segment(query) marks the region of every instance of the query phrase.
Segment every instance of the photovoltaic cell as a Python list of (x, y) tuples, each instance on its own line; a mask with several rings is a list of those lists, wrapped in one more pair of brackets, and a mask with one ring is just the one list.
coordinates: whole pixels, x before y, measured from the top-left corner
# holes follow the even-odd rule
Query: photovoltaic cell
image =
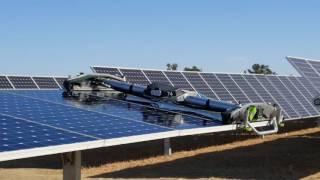
[[(278, 77), (285, 86), (294, 94), (297, 99), (309, 113), (310, 115), (314, 116), (319, 114), (318, 110), (313, 106), (312, 101), (308, 100), (308, 98), (305, 94), (309, 93), (307, 92), (305, 92), (305, 90), (301, 85), (297, 85), (289, 81), (288, 77), (282, 76), (283, 77)], [(301, 92), (303, 92), (304, 90), (304, 93)]]
[(97, 73), (104, 73), (114, 75), (121, 76), (121, 74), (119, 70), (118, 69), (118, 68), (102, 67), (93, 67), (94, 71)]
[(126, 78), (126, 80), (132, 83), (143, 85), (147, 85), (150, 84), (150, 83), (146, 77), (141, 70), (131, 69), (120, 69), (120, 70), (122, 73)]
[(183, 73), (188, 80), (192, 85), (198, 93), (200, 93), (206, 96), (214, 99), (218, 99), (217, 97), (209, 87), (199, 74), (200, 73), (183, 72)]
[(277, 76), (266, 76), (266, 77), (274, 86), (287, 101), (293, 106), (294, 106), (294, 110), (302, 117), (306, 117), (311, 115), (300, 103), (294, 96), (292, 92), (281, 82)]
[(16, 89), (38, 89), (38, 88), (31, 78), (32, 77), (16, 76), (8, 76), (9, 79), (13, 85)]
[(268, 80), (265, 76), (259, 75), (256, 76), (259, 81), (272, 96), (276, 99), (277, 103), (291, 118), (295, 118), (299, 117), (299, 116), (295, 110), (291, 107), (289, 103), (278, 91)]
[(238, 74), (230, 74), (231, 77), (237, 84), (242, 90), (248, 96), (251, 101), (257, 103), (264, 102), (263, 100), (252, 87), (244, 78), (242, 75)]
[(162, 71), (150, 70), (143, 70), (143, 71), (148, 78), (151, 82), (155, 82), (167, 84), (171, 85), (171, 84), (167, 78)]
[(8, 80), (5, 76), (0, 76), (0, 89), (13, 89), (13, 88)]
[(217, 78), (214, 73), (201, 73), (201, 75), (203, 78), (208, 84), (211, 88), (217, 95), (221, 100), (228, 101), (236, 102), (236, 101), (228, 91)]
[(66, 79), (67, 81), (67, 78), (59, 77), (55, 77), (56, 82), (57, 81), (61, 88), (63, 88), (63, 83)]
[(244, 103), (249, 103), (250, 101), (237, 85), (231, 78), (228, 74), (216, 74), (216, 76), (222, 83), (237, 101), (237, 102)]
[(288, 60), (297, 70), (302, 76), (307, 77), (319, 77), (319, 75), (317, 73), (306, 60), (295, 58), (288, 58)]
[(75, 133), (39, 124), (9, 116), (4, 115), (0, 114), (0, 123), (1, 127), (0, 136), (0, 152), (34, 148), (44, 147), (58, 145), (63, 145), (73, 143), (85, 142), (90, 141), (97, 140), (96, 138), (85, 136)]
[(189, 90), (194, 90), (187, 80), (186, 79), (182, 74), (181, 72), (168, 71), (164, 71), (164, 72), (166, 75), (170, 80), (174, 86), (174, 87), (179, 88), (181, 88)]
[(33, 79), (36, 83), (40, 89), (58, 89), (60, 88), (54, 79), (55, 78), (49, 77), (33, 77)]

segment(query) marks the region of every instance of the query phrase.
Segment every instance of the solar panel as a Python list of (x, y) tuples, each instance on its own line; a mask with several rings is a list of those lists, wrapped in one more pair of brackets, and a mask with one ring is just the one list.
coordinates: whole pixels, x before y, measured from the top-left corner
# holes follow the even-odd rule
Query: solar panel
[(238, 74), (232, 74), (230, 75), (233, 80), (243, 91), (252, 102), (264, 102), (262, 98), (260, 97), (256, 91), (245, 79), (242, 75)]
[(129, 82), (142, 85), (146, 85), (150, 84), (149, 80), (146, 77), (141, 70), (133, 69), (120, 69), (121, 73), (126, 77), (127, 81), (129, 81)]
[(31, 77), (21, 76), (8, 76), (8, 77), (10, 81), (16, 89), (38, 89), (38, 88), (34, 81), (33, 81)]
[(300, 77), (296, 79), (306, 88), (306, 89), (312, 93), (313, 97), (314, 99), (314, 97), (319, 95), (319, 91), (307, 80), (308, 79), (304, 77)]
[(274, 98), (279, 106), (283, 108), (289, 116), (291, 118), (295, 118), (299, 117), (299, 116), (292, 106), (290, 104), (280, 93), (269, 81), (265, 76), (259, 75), (255, 77), (258, 79), (258, 80), (265, 88)]
[(148, 70), (143, 70), (144, 73), (151, 82), (155, 82), (167, 84), (173, 85), (171, 83), (162, 71)]
[(99, 113), (61, 104), (49, 102), (10, 93), (0, 92), (0, 99), (2, 103), (0, 105), (0, 113), (3, 114), (29, 120), (33, 122), (44, 124), (51, 126), (86, 135), (103, 139), (115, 138), (119, 137), (153, 133), (167, 131), (172, 129), (146, 123), (123, 118), (122, 117), (114, 116), (104, 113)]
[(104, 67), (92, 67), (93, 71), (97, 73), (105, 73), (115, 75), (122, 75), (118, 68)]
[(201, 75), (206, 82), (207, 82), (210, 87), (217, 95), (221, 100), (228, 101), (237, 102), (236, 100), (224, 86), (217, 78), (215, 74), (211, 73), (201, 73)]
[(296, 70), (319, 90), (320, 90), (320, 75), (318, 69), (319, 71), (319, 63), (314, 61), (302, 59), (300, 58), (287, 57), (287, 60), (293, 65)]
[(266, 77), (274, 86), (280, 93), (290, 104), (290, 105), (294, 106), (294, 110), (302, 117), (306, 117), (311, 115), (304, 106), (300, 104), (300, 103), (295, 97), (291, 91), (291, 89), (289, 89), (281, 82), (277, 76), (266, 76)]
[(0, 89), (13, 89), (12, 85), (10, 83), (6, 77), (7, 76), (0, 76)]
[(231, 78), (228, 74), (216, 74), (216, 76), (222, 83), (237, 101), (237, 102), (244, 103), (249, 103), (250, 101), (247, 97), (237, 85)]
[(6, 115), (0, 114), (0, 122), (1, 126), (0, 139), (0, 152), (11, 151), (15, 150), (35, 148), (66, 144), (84, 142), (88, 141), (97, 140), (94, 138), (78, 134), (73, 132), (60, 129), (49, 126), (10, 116)]
[(61, 88), (59, 86), (54, 79), (55, 78), (49, 77), (32, 77), (32, 78), (36, 83), (40, 89), (57, 89)]
[(319, 114), (319, 112), (313, 105), (310, 96), (306, 95), (307, 94), (308, 94), (307, 90), (297, 82), (293, 83), (290, 81), (288, 77), (278, 77), (284, 85), (285, 86), (294, 94), (297, 99), (310, 114), (310, 115), (315, 116)]
[(168, 71), (164, 71), (165, 74), (173, 85), (177, 88), (181, 88), (189, 90), (194, 90), (193, 88), (187, 80), (183, 75), (181, 72)]
[(215, 98), (213, 99), (218, 99), (216, 95), (215, 95), (213, 91), (198, 73), (187, 72), (183, 72), (183, 73), (188, 80), (190, 82), (197, 92), (207, 96), (208, 97)]
[(114, 99), (109, 99), (102, 102), (104, 103), (80, 103), (77, 101), (72, 101), (64, 99), (61, 95), (61, 91), (13, 91), (14, 94), (21, 95), (33, 98), (46, 100), (47, 101), (68, 105), (80, 107), (83, 109), (98, 112), (104, 113), (110, 115), (119, 117), (123, 117), (127, 119), (132, 119), (136, 121), (149, 123), (172, 128), (178, 129), (182, 129), (199, 127), (220, 125), (215, 122), (210, 121), (203, 124), (204, 119), (200, 119), (196, 117), (172, 112), (163, 111), (147, 106), (126, 102)]
[(67, 78), (61, 77), (55, 77), (56, 82), (57, 82), (62, 89), (63, 85), (63, 84), (66, 79), (67, 81)]

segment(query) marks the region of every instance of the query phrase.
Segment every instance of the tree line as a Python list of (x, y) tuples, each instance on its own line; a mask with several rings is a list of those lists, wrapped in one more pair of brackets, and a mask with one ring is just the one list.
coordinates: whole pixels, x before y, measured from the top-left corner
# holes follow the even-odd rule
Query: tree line
[[(250, 69), (244, 70), (244, 73), (257, 74), (278, 74), (272, 70), (271, 69), (268, 65), (260, 64), (253, 64)], [(166, 66), (167, 67), (166, 69), (171, 71), (175, 71), (178, 70), (178, 64), (176, 63), (167, 63)], [(190, 67), (187, 67), (183, 68), (183, 71), (190, 71), (201, 72), (202, 70), (202, 69), (194, 65)]]

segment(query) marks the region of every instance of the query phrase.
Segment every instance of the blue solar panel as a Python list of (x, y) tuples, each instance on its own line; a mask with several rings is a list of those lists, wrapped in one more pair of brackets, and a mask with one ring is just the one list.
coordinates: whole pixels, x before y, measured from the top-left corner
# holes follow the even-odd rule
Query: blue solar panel
[(102, 102), (89, 104), (85, 103), (81, 103), (75, 100), (67, 100), (61, 97), (61, 91), (10, 91), (16, 94), (34, 98), (41, 99), (58, 103), (66, 105), (73, 106), (87, 110), (104, 113), (110, 115), (119, 117), (123, 117), (127, 119), (154, 124), (158, 125), (177, 129), (181, 129), (212, 126), (220, 125), (220, 123), (209, 121), (204, 125), (204, 119), (197, 118), (191, 115), (186, 115), (178, 113), (163, 111), (146, 106), (135, 104), (113, 99), (109, 99)]
[(228, 74), (216, 74), (216, 76), (224, 86), (232, 95), (237, 101), (237, 102), (244, 103), (250, 103), (250, 101), (247, 97), (237, 85), (231, 78)]
[(221, 100), (228, 101), (237, 102), (227, 90), (223, 85), (217, 78), (214, 73), (201, 73), (201, 75), (203, 78), (208, 84), (211, 88), (217, 95)]
[(189, 90), (194, 90), (190, 84), (182, 74), (181, 72), (168, 71), (164, 71), (164, 72), (168, 78), (176, 88), (181, 88)]
[(58, 83), (61, 88), (63, 87), (63, 83), (66, 79), (67, 81), (67, 78), (59, 77), (55, 77), (55, 79)]
[(69, 131), (59, 129), (35, 123), (29, 121), (16, 118), (1, 114), (0, 115), (0, 123), (1, 127), (0, 136), (0, 152), (17, 150), (22, 149), (26, 149), (59, 145), (97, 140), (97, 138), (90, 137)]
[(262, 98), (261, 98), (253, 87), (246, 81), (242, 75), (238, 74), (230, 74), (231, 77), (243, 91), (249, 98), (252, 102), (256, 102), (256, 103), (260, 102), (264, 102)]
[(188, 80), (190, 82), (197, 92), (207, 96), (208, 97), (215, 99), (219, 99), (217, 97), (207, 84), (199, 74), (200, 73), (184, 72), (183, 73)]

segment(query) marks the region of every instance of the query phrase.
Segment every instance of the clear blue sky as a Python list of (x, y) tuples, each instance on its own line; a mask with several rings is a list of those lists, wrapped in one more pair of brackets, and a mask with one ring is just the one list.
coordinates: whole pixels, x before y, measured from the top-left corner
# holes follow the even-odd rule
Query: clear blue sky
[(269, 65), (280, 74), (296, 73), (284, 57), (288, 55), (320, 59), (320, 1), (314, 0), (302, 1), (286, 0), (250, 1), (206, 0), (121, 0), (81, 1), (9, 0), (11, 1), (0, 1), (0, 74), (66, 75), (81, 72), (89, 72), (89, 65), (104, 65), (164, 69), (167, 62), (177, 62), (181, 68), (185, 66), (197, 65), (205, 71), (220, 72), (241, 72), (254, 63), (260, 63)]

